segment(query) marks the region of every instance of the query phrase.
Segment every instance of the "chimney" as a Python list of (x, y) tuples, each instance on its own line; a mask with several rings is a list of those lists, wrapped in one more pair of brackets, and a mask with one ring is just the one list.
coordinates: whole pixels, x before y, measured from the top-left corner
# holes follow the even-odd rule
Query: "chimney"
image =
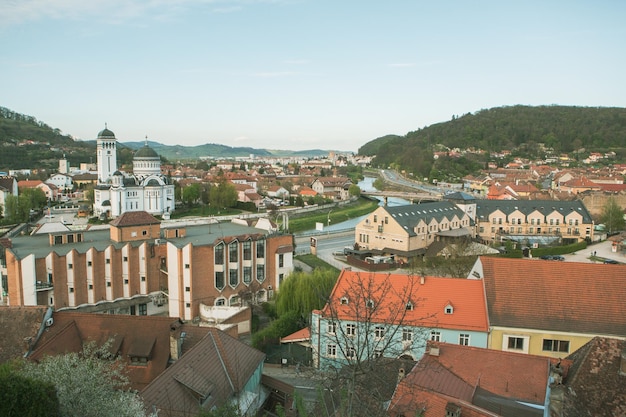
[(425, 284), (425, 276), (420, 276), (420, 284), (423, 285)]
[(440, 353), (440, 349), (439, 347), (431, 346), (429, 350), (430, 357), (431, 356), (433, 356), (438, 357)]

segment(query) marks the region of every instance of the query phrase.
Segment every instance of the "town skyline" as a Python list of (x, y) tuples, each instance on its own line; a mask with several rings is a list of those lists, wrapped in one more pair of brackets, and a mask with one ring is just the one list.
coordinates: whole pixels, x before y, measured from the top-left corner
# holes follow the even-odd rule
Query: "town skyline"
[(192, 146), (209, 143), (270, 149), (333, 149), (351, 152), (376, 137), (407, 132), (486, 108), (513, 105), (560, 105), (626, 107), (626, 88), (620, 77), (625, 58), (619, 52), (626, 30), (619, 20), (626, 6), (614, 1), (505, 4), (489, 1), (480, 4), (400, 2), (392, 6), (372, 1), (331, 3), (326, 1), (216, 1), (182, 0), (174, 2), (101, 2), (31, 0), (0, 4), (0, 35), (3, 40), (3, 105), (23, 114), (30, 114), (78, 139), (92, 140), (107, 122), (122, 142), (149, 139), (163, 144)]

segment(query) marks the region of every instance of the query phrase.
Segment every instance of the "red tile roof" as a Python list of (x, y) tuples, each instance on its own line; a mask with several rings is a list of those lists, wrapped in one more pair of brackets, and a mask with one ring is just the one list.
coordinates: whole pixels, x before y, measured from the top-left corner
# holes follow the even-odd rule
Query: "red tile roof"
[[(419, 326), (480, 331), (488, 331), (489, 326), (482, 282), (474, 280), (398, 274), (359, 272), (343, 269), (331, 294), (330, 301), (322, 311), (322, 315), (329, 317), (334, 316), (341, 320), (352, 320), (361, 308), (363, 312), (369, 299), (374, 302), (375, 309), (369, 320), (373, 322), (398, 324), (402, 323)], [(444, 310), (449, 303), (453, 306), (453, 314), (445, 314)], [(413, 310), (397, 307), (406, 305), (408, 299), (413, 304)], [(342, 298), (347, 298), (347, 304), (342, 304)]]
[(130, 212), (126, 212), (112, 221), (111, 220), (110, 225), (117, 227), (136, 226), (143, 225), (160, 224), (160, 221), (153, 216), (148, 213), (144, 211), (132, 211)]
[(307, 327), (297, 331), (287, 336), (283, 337), (280, 339), (281, 343), (289, 343), (294, 342), (309, 341), (311, 337), (310, 330), (311, 329)]
[(612, 265), (585, 263), (544, 261), (535, 259), (508, 259), (493, 257), (480, 257), (479, 261), (482, 265), (490, 321), (491, 325), (582, 333), (624, 336), (626, 332), (626, 316), (624, 310), (626, 295), (626, 265)]

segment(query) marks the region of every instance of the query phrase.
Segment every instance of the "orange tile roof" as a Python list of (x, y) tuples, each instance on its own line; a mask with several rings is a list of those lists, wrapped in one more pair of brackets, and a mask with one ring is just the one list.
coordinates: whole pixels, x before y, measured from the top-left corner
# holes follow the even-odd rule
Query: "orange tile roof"
[[(462, 407), (462, 415), (490, 415), (494, 415), (480, 406), (485, 398), (503, 398), (511, 402), (520, 401), (540, 405), (544, 404), (548, 384), (551, 359), (539, 356), (443, 343), (432, 344), (439, 348), (439, 356), (425, 355), (400, 383), (392, 401), (392, 409), (417, 410), (426, 405), (427, 412), (426, 417), (445, 415), (446, 404), (453, 403)], [(569, 366), (572, 361), (565, 361), (561, 363)]]
[(479, 257), (482, 266), (490, 321), (492, 325), (500, 326), (622, 336), (626, 335), (626, 317), (623, 312), (626, 298), (626, 265), (613, 265), (586, 263), (545, 261), (534, 259), (508, 259), (493, 257)]
[[(331, 294), (330, 301), (321, 312), (325, 317), (336, 317), (340, 320), (353, 320), (364, 313), (368, 300), (372, 300), (375, 306), (369, 321), (376, 323), (389, 323), (441, 328), (481, 331), (488, 331), (489, 326), (483, 286), (481, 281), (455, 278), (425, 277), (402, 274), (374, 273), (343, 270), (340, 275)], [(453, 306), (453, 314), (445, 314), (444, 310), (449, 303)], [(400, 308), (406, 305), (408, 299), (414, 305), (412, 310)], [(347, 304), (340, 303), (345, 296), (348, 300)]]
[(311, 337), (310, 330), (310, 328), (306, 327), (280, 339), (281, 343), (287, 343), (305, 341), (309, 341)]

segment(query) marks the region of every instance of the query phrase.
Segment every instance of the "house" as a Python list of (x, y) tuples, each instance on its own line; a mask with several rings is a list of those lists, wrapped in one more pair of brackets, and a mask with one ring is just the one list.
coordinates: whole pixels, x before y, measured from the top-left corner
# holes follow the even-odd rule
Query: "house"
[(588, 415), (613, 417), (626, 415), (626, 386), (624, 382), (626, 378), (626, 340), (604, 337), (595, 337), (566, 358), (573, 361), (568, 373), (559, 386), (552, 389), (553, 396), (558, 398), (560, 402), (554, 401), (550, 404), (551, 417), (577, 417), (584, 413)]
[(388, 415), (392, 417), (415, 415), (426, 417), (457, 416), (482, 416), (486, 417), (501, 416), (548, 416), (547, 410), (554, 379), (560, 378), (569, 362), (557, 364), (548, 358), (445, 343), (431, 343), (428, 350), (415, 366), (404, 374), (399, 375), (399, 381), (389, 406)]
[(353, 183), (348, 177), (317, 177), (309, 186), (318, 194), (330, 199), (337, 200), (348, 200), (350, 197), (349, 188)]
[(477, 236), (484, 242), (500, 242), (508, 240), (531, 246), (535, 246), (556, 242), (564, 244), (579, 242), (584, 240), (593, 241), (593, 229), (594, 221), (584, 204), (580, 200), (570, 201), (536, 200), (476, 200), (476, 218)]
[(144, 388), (167, 368), (170, 360), (170, 339), (176, 340), (176, 330), (180, 324), (180, 320), (164, 316), (129, 316), (68, 311), (58, 311), (53, 313), (51, 309), (44, 322), (45, 330), (39, 338), (35, 338), (33, 345), (26, 356), (32, 361), (39, 361), (45, 357), (72, 352), (81, 353), (85, 344), (92, 343), (97, 347), (107, 346), (109, 352), (123, 360), (126, 372), (132, 389), (139, 390)]
[(73, 189), (74, 185), (72, 176), (66, 174), (58, 173), (53, 175), (46, 180), (47, 183), (52, 184), (57, 187), (60, 191), (64, 193), (71, 192)]
[(147, 410), (154, 410), (160, 415), (172, 417), (184, 417), (197, 414), (203, 410), (210, 410), (227, 404), (235, 406), (241, 415), (256, 415), (269, 393), (261, 386), (261, 379), (265, 354), (216, 329), (208, 329), (206, 336), (169, 367), (140, 392)]
[(494, 257), (479, 257), (468, 276), (472, 280), (483, 280), (490, 324), (489, 348), (559, 358), (564, 358), (597, 336), (626, 339), (626, 316), (622, 313), (626, 295), (626, 265), (616, 265), (547, 261), (535, 259), (509, 259)]
[(172, 222), (166, 227), (158, 220), (146, 212), (132, 210), (116, 218), (108, 227), (83, 230), (59, 230), (44, 234), (18, 236), (0, 241), (2, 265), (0, 271), (6, 279), (7, 304), (13, 306), (52, 306), (55, 310), (65, 309), (138, 315), (165, 314), (186, 320), (198, 319), (203, 306), (221, 306), (244, 307), (251, 303), (266, 301), (280, 286), (284, 277), (293, 270), (293, 237), (237, 222), (188, 224), (183, 222)]
[(427, 340), (440, 341), (487, 348), (489, 326), (482, 282), (473, 280), (381, 273), (358, 272), (345, 269), (341, 272), (324, 309), (312, 311), (311, 328), (311, 342), (313, 357), (313, 366), (324, 369), (374, 360), (380, 357), (416, 360), (423, 355)]
[(358, 223), (355, 228), (355, 241), (359, 249), (371, 251), (375, 255), (393, 256), (398, 261), (408, 262), (411, 258), (424, 255), (429, 246), (436, 242), (442, 242), (442, 248), (446, 242), (454, 242), (461, 238), (467, 238), (474, 237), (475, 233), (474, 223), (469, 214), (450, 201), (442, 201), (398, 206), (381, 206)]
[(290, 194), (288, 190), (283, 187), (275, 185), (271, 186), (267, 189), (266, 194), (268, 197), (282, 199), (289, 199)]
[(75, 173), (72, 177), (74, 183), (78, 189), (84, 189), (89, 186), (96, 185), (98, 177), (96, 173)]
[(49, 201), (56, 201), (59, 197), (59, 190), (57, 186), (51, 183), (47, 183), (40, 180), (22, 180), (18, 182), (18, 188), (21, 190), (29, 188), (36, 188), (42, 190), (46, 196)]
[(4, 216), (7, 197), (11, 195), (17, 197), (18, 195), (18, 184), (17, 180), (13, 177), (5, 176), (0, 176), (0, 214)]
[(587, 191), (597, 191), (601, 190), (601, 186), (585, 177), (578, 178), (574, 178), (568, 181), (561, 183), (558, 189), (563, 192), (566, 192), (572, 194), (578, 194)]

